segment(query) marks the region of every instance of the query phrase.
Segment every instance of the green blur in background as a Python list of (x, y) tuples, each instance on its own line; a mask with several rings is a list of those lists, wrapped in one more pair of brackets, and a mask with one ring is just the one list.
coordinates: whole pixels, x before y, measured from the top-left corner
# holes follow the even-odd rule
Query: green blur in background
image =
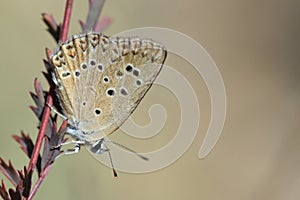
[[(111, 170), (93, 158), (84, 148), (79, 154), (58, 159), (36, 195), (36, 199), (124, 199), (139, 200), (162, 199), (166, 200), (197, 199), (221, 200), (244, 199), (295, 199), (299, 199), (300, 195), (299, 187), (300, 183), (300, 126), (299, 119), (300, 105), (299, 62), (300, 52), (299, 38), (300, 32), (300, 1), (286, 0), (265, 0), (261, 1), (241, 0), (222, 1), (196, 0), (126, 0), (107, 0), (102, 14), (111, 17), (113, 21), (110, 27), (104, 32), (109, 36), (131, 28), (154, 26), (174, 29), (190, 36), (200, 43), (214, 59), (222, 75), (227, 93), (227, 114), (226, 121), (221, 137), (212, 152), (203, 160), (198, 160), (198, 153), (209, 123), (210, 115), (210, 101), (208, 91), (201, 77), (194, 76), (193, 67), (172, 55), (167, 59), (167, 64), (182, 72), (192, 85), (200, 100), (201, 118), (198, 134), (191, 146), (180, 159), (166, 168), (151, 173), (141, 174), (131, 174), (119, 172), (119, 178), (114, 180)], [(0, 156), (6, 160), (11, 159), (14, 165), (21, 170), (28, 160), (10, 136), (19, 133), (21, 129), (29, 133), (35, 141), (37, 131), (38, 121), (27, 107), (33, 104), (28, 92), (33, 90), (33, 81), (36, 76), (42, 81), (45, 89), (49, 89), (40, 71), (44, 70), (42, 61), (45, 47), (53, 49), (57, 46), (46, 31), (46, 27), (41, 20), (41, 12), (52, 13), (58, 22), (62, 20), (64, 8), (64, 1), (2, 1), (0, 8), (1, 45), (0, 88), (1, 93), (0, 114), (1, 121), (0, 132)], [(149, 123), (148, 108), (155, 103), (163, 104), (169, 115), (165, 126), (158, 136), (147, 140), (132, 139), (118, 131), (113, 134), (113, 139), (140, 152), (146, 152), (164, 146), (175, 134), (180, 118), (179, 104), (173, 95), (157, 87), (153, 87), (144, 99), (133, 116), (137, 123), (144, 124)], [(80, 33), (79, 19), (85, 19), (88, 7), (88, 1), (75, 1), (71, 24), (70, 35)], [(119, 157), (115, 155), (119, 162), (127, 162)]]

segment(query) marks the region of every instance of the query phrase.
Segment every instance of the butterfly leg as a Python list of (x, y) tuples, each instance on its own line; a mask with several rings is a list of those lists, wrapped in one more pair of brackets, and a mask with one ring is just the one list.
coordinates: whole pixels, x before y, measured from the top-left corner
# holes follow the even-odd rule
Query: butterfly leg
[(68, 142), (67, 142), (59, 144), (59, 145), (51, 147), (51, 150), (58, 149), (59, 149), (63, 146), (73, 144), (74, 146), (74, 148), (72, 149), (67, 149), (63, 150), (61, 154), (55, 158), (57, 158), (60, 157), (64, 155), (69, 155), (78, 153), (80, 149), (81, 145), (84, 145), (84, 142), (79, 140), (73, 140)]

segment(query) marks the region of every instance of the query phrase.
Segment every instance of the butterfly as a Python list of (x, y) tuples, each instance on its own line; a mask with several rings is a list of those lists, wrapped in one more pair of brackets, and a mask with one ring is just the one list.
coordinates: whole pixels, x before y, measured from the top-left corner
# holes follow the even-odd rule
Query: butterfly
[(161, 70), (164, 62), (167, 56), (167, 52), (162, 44), (148, 39), (141, 39), (137, 37), (109, 37), (101, 33), (91, 32), (86, 34), (75, 35), (69, 40), (59, 45), (51, 57), (52, 69), (52, 79), (56, 86), (56, 92), (63, 115), (68, 119), (67, 133), (75, 138), (75, 153), (79, 151), (80, 145), (88, 145), (93, 153), (101, 153), (107, 149), (103, 146), (104, 138), (117, 130), (134, 111), (151, 86)]

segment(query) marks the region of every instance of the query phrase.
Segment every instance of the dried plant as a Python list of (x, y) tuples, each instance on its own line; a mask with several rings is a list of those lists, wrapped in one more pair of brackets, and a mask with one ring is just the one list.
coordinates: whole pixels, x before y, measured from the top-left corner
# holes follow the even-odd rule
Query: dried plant
[[(6, 162), (0, 157), (0, 170), (2, 174), (4, 174), (14, 187), (7, 190), (3, 180), (0, 187), (0, 194), (3, 199), (8, 200), (33, 199), (41, 184), (44, 180), (53, 165), (55, 158), (62, 152), (58, 149), (52, 148), (67, 140), (64, 135), (67, 125), (66, 119), (57, 129), (57, 116), (52, 116), (51, 113), (50, 106), (54, 105), (58, 110), (60, 109), (54, 91), (55, 87), (50, 74), (51, 67), (50, 60), (51, 51), (46, 48), (46, 59), (43, 61), (47, 71), (43, 73), (47, 80), (50, 86), (49, 92), (45, 92), (37, 79), (34, 80), (34, 94), (32, 91), (31, 96), (35, 104), (34, 106), (30, 106), (31, 109), (40, 121), (39, 130), (35, 143), (32, 140), (29, 135), (22, 132), (20, 136), (14, 134), (13, 137), (20, 145), (22, 150), (30, 159), (27, 166), (20, 170), (16, 170), (11, 161)], [(50, 33), (57, 43), (66, 41), (68, 33), (73, 4), (73, 0), (66, 0), (66, 3), (64, 17), (62, 24), (58, 24), (52, 15), (47, 13), (42, 13), (42, 18), (46, 25), (49, 33)], [(89, 8), (87, 18), (85, 22), (81, 20), (79, 21), (83, 32), (91, 30), (100, 32), (110, 24), (111, 22), (108, 17), (103, 17), (99, 22), (98, 19), (104, 4), (104, 0), (89, 0)], [(35, 182), (32, 180), (34, 171), (38, 173), (38, 178)]]

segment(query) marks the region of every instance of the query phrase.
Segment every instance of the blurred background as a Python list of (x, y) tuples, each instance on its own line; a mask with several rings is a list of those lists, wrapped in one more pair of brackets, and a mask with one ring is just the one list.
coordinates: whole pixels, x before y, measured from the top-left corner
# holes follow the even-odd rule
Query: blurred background
[[(299, 199), (300, 195), (300, 136), (299, 132), (300, 92), (299, 76), (300, 40), (300, 1), (264, 0), (260, 1), (242, 0), (213, 1), (203, 0), (151, 0), (107, 0), (102, 14), (110, 17), (113, 22), (104, 33), (111, 35), (132, 28), (154, 26), (174, 29), (192, 37), (206, 49), (218, 66), (223, 78), (227, 94), (227, 114), (226, 121), (221, 137), (212, 152), (203, 160), (198, 160), (198, 153), (209, 123), (210, 115), (210, 101), (208, 91), (201, 77), (195, 76), (192, 66), (171, 56), (167, 59), (167, 64), (179, 70), (192, 84), (200, 102), (201, 118), (199, 130), (193, 143), (183, 156), (170, 166), (155, 172), (143, 174), (131, 174), (119, 172), (119, 178), (114, 180), (111, 170), (92, 157), (84, 147), (78, 155), (64, 157), (56, 162), (36, 195), (36, 199), (150, 199), (207, 199), (211, 200), (252, 199)], [(53, 49), (57, 46), (48, 33), (41, 19), (41, 12), (52, 13), (58, 22), (62, 20), (65, 4), (58, 0), (50, 1), (2, 1), (0, 7), (1, 45), (0, 88), (1, 92), (0, 113), (0, 156), (6, 160), (11, 159), (16, 167), (21, 168), (29, 162), (11, 136), (25, 130), (35, 141), (37, 130), (37, 120), (27, 107), (33, 104), (28, 92), (33, 90), (33, 81), (36, 76), (42, 81), (45, 89), (49, 89), (41, 73), (44, 69), (42, 61), (45, 47)], [(161, 92), (159, 87), (153, 87), (137, 109), (133, 116), (137, 123), (146, 124), (150, 121), (146, 111), (154, 102), (164, 105), (168, 115), (165, 127), (158, 136), (145, 140), (132, 139), (117, 132), (112, 136), (115, 140), (140, 152), (146, 152), (162, 146), (174, 136), (180, 117), (178, 103), (173, 95), (167, 92)], [(75, 1), (71, 24), (70, 35), (80, 32), (79, 19), (85, 19), (88, 7), (88, 1)], [(117, 162), (127, 162), (116, 155)]]

